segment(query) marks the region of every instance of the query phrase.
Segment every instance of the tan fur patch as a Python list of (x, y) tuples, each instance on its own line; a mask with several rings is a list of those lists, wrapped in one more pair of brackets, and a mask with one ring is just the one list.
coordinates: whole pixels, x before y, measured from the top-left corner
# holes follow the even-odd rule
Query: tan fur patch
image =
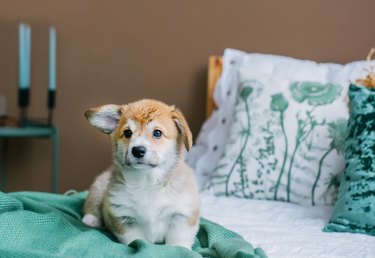
[(179, 109), (174, 108), (172, 112), (172, 118), (176, 124), (180, 133), (181, 139), (185, 146), (186, 150), (190, 150), (191, 147), (193, 142), (192, 141), (192, 134), (185, 118), (182, 113)]
[(103, 216), (105, 223), (105, 224), (112, 232), (120, 234), (124, 234), (126, 231), (126, 230), (121, 220), (121, 218), (117, 217), (116, 216), (112, 214), (110, 206), (107, 198), (105, 198), (103, 205)]
[(97, 176), (95, 180), (95, 184), (92, 184), (90, 188), (89, 193), (87, 197), (83, 208), (83, 212), (86, 214), (91, 214), (95, 216), (99, 219), (103, 218), (102, 217), (101, 210), (104, 197), (107, 190), (108, 185), (112, 172), (108, 170)]

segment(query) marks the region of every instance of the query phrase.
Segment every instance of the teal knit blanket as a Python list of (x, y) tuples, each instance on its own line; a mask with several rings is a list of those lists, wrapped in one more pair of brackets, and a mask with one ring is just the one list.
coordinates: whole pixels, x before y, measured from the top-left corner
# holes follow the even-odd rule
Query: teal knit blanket
[(239, 235), (205, 219), (201, 219), (200, 228), (191, 251), (182, 247), (174, 247), (163, 245), (158, 245), (139, 240), (134, 241), (128, 246), (119, 243), (113, 235), (104, 228), (96, 229), (87, 226), (81, 222), (82, 215), (81, 211), (83, 203), (87, 193), (83, 192), (67, 195), (36, 192), (21, 192), (7, 193), (0, 192), (0, 257), (101, 257), (172, 258), (218, 257), (229, 258), (263, 258), (267, 257), (263, 250), (259, 248), (254, 248)]

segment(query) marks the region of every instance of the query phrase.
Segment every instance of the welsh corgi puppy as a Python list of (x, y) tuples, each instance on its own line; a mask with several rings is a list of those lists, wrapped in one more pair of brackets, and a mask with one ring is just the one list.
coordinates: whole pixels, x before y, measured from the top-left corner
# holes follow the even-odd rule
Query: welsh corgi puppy
[(152, 243), (163, 243), (174, 246), (181, 246), (191, 249), (196, 234), (199, 226), (200, 204), (197, 184), (193, 172), (184, 161), (182, 153), (184, 149), (189, 150), (192, 145), (192, 135), (185, 118), (179, 110), (173, 106), (169, 106), (159, 101), (145, 99), (125, 105), (106, 105), (88, 110), (85, 115), (89, 122), (103, 132), (108, 134), (113, 147), (113, 159), (112, 166), (96, 178), (89, 191), (83, 210), (84, 216), (82, 220), (85, 224), (94, 227), (100, 227), (103, 220), (106, 227), (113, 232), (120, 242), (128, 245), (134, 240), (139, 239), (146, 240)]

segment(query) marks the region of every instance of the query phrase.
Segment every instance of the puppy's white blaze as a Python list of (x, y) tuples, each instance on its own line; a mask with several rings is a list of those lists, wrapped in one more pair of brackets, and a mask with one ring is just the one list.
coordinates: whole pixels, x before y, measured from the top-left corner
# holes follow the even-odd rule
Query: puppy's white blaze
[[(151, 144), (150, 143), (146, 136), (142, 135), (143, 136), (137, 136), (133, 137), (129, 146), (129, 150), (130, 150), (134, 147), (138, 146), (142, 146), (149, 149)], [(146, 153), (147, 155), (147, 152)]]
[(136, 131), (137, 129), (137, 124), (134, 120), (130, 119), (128, 119), (127, 124), (130, 130), (132, 131)]

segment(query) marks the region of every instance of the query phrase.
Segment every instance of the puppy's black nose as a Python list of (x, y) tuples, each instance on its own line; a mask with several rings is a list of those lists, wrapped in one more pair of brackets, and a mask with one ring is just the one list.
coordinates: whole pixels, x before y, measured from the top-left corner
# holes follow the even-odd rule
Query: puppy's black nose
[(142, 146), (137, 146), (132, 148), (132, 152), (133, 156), (137, 158), (141, 158), (144, 157), (145, 153), (146, 155), (146, 148)]

